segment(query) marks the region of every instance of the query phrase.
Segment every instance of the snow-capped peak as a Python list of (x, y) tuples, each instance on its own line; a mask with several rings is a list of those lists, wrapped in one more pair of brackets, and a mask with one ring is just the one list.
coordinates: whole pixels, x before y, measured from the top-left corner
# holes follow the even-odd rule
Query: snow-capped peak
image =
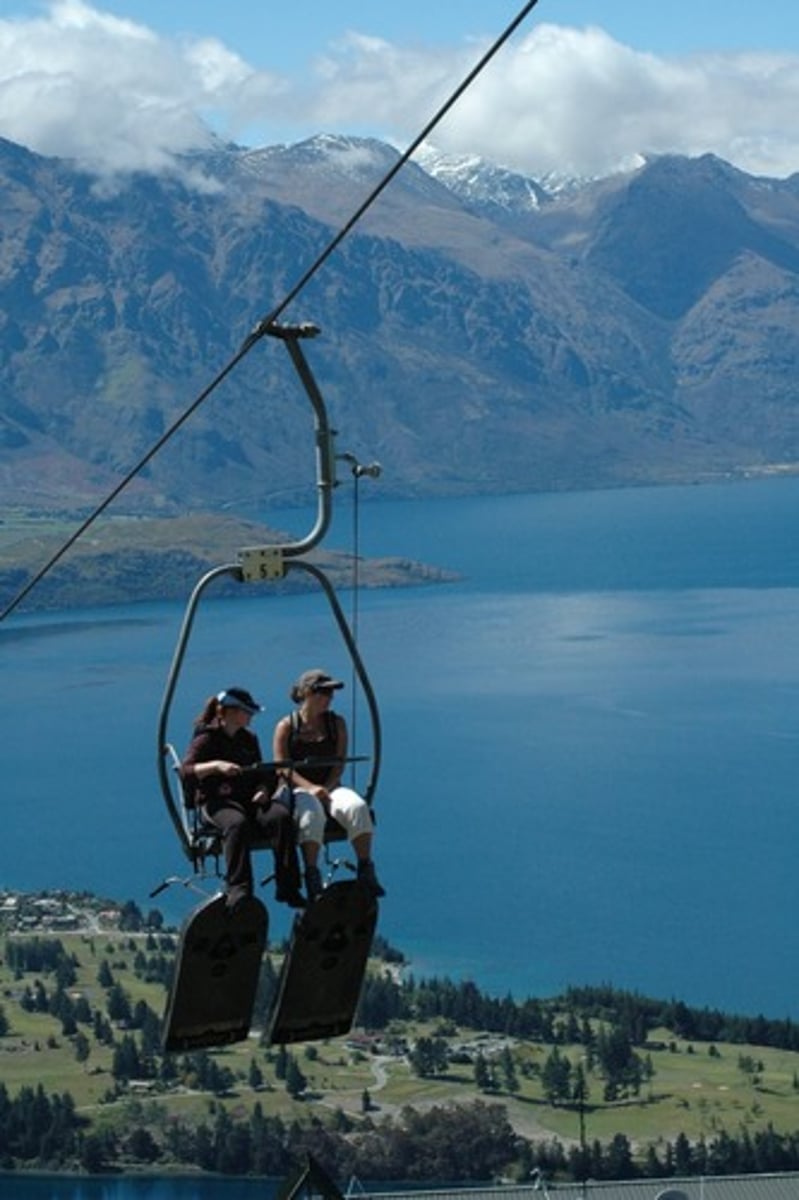
[(548, 199), (546, 191), (533, 179), (511, 169), (489, 162), (480, 156), (473, 154), (460, 156), (444, 154), (426, 142), (415, 154), (415, 160), (431, 177), (468, 202), (502, 208), (513, 213), (536, 211)]

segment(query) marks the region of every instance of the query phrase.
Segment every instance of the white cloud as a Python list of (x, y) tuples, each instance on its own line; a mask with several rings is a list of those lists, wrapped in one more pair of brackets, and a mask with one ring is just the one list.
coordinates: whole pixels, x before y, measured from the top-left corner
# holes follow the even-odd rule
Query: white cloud
[[(451, 153), (474, 153), (539, 176), (552, 171), (588, 174), (605, 174), (645, 153), (715, 153), (749, 172), (784, 176), (799, 170), (799, 128), (795, 120), (799, 97), (799, 56), (794, 54), (738, 53), (665, 58), (625, 47), (598, 28), (579, 29), (542, 24), (504, 49), (490, 64), (432, 137), (438, 147)], [(352, 35), (319, 68), (319, 95), (311, 113), (319, 120), (327, 114), (343, 127), (367, 114), (398, 140), (410, 138), (427, 120), (486, 47), (462, 48), (445, 59), (440, 52), (412, 52)]]
[[(209, 143), (210, 131), (251, 143), (300, 138), (319, 132), (367, 133), (405, 145), (415, 136), (479, 58), (487, 45), (463, 44), (450, 50), (403, 47), (353, 32), (332, 45), (300, 82), (256, 69), (215, 38), (167, 39), (136, 23), (111, 16), (81, 0), (53, 0), (40, 20), (0, 20), (0, 134), (42, 153), (72, 157), (104, 171), (167, 168), (175, 155)], [(632, 161), (638, 153), (715, 153), (750, 172), (783, 176), (799, 170), (799, 129), (795, 121), (799, 91), (799, 55), (758, 53), (659, 57), (620, 44), (601, 30), (541, 24), (503, 49), (433, 135), (436, 146), (449, 153), (473, 153), (539, 176), (552, 171), (600, 175)]]
[(27, 21), (0, 21), (0, 135), (45, 155), (72, 157), (103, 172), (134, 169), (157, 170), (172, 166), (174, 155), (209, 143), (211, 125), (230, 133), (280, 89), (279, 83), (264, 73), (255, 71), (221, 44), (207, 38), (189, 42), (170, 41), (131, 21), (111, 16), (79, 0), (54, 0), (44, 18)]

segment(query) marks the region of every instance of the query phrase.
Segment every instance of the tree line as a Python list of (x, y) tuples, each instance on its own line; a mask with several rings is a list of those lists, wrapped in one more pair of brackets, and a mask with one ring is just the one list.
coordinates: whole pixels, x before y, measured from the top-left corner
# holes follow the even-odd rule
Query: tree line
[(608, 987), (570, 987), (563, 995), (545, 1000), (530, 998), (518, 1002), (510, 996), (498, 998), (483, 994), (473, 982), (436, 978), (398, 982), (388, 975), (371, 977), (365, 981), (357, 1019), (364, 1027), (381, 1031), (393, 1020), (445, 1020), (468, 1029), (481, 1030), (553, 1044), (577, 1044), (591, 1039), (590, 1020), (596, 1020), (621, 1029), (633, 1046), (644, 1046), (653, 1028), (668, 1028), (676, 1038), (699, 1042), (727, 1042), (799, 1051), (799, 1024), (787, 1018), (778, 1020), (728, 1014), (716, 1009), (690, 1007), (682, 1001), (650, 999), (637, 994)]
[(180, 1165), (231, 1176), (284, 1176), (310, 1153), (332, 1177), (416, 1183), (443, 1179), (463, 1183), (485, 1181), (510, 1173), (521, 1182), (538, 1170), (546, 1179), (617, 1180), (787, 1172), (799, 1170), (799, 1133), (781, 1134), (771, 1129), (735, 1136), (724, 1132), (692, 1144), (682, 1133), (658, 1149), (650, 1147), (643, 1162), (636, 1162), (629, 1138), (618, 1133), (608, 1142), (565, 1148), (557, 1138), (534, 1142), (515, 1134), (500, 1103), (443, 1104), (421, 1113), (408, 1106), (397, 1116), (376, 1121), (368, 1115), (357, 1119), (337, 1110), (328, 1124), (314, 1117), (305, 1123), (267, 1116), (258, 1102), (247, 1119), (235, 1119), (224, 1106), (212, 1103), (210, 1119), (194, 1123), (170, 1118), (165, 1106), (155, 1101), (129, 1101), (122, 1130), (107, 1126), (93, 1131), (77, 1114), (70, 1094), (48, 1097), (41, 1088), (23, 1088), (13, 1100), (0, 1083), (0, 1167), (102, 1172), (128, 1164), (137, 1166)]
[[(571, 987), (554, 999), (494, 997), (482, 992), (473, 981), (455, 982), (446, 978), (396, 980), (391, 974), (369, 975), (364, 985), (356, 1022), (372, 1030), (384, 1030), (393, 1020), (448, 1020), (462, 1027), (550, 1043), (580, 1043), (585, 1037), (588, 1021), (594, 1019), (621, 1028), (632, 1044), (643, 1047), (652, 1029), (664, 1026), (681, 1039), (702, 1042), (723, 1042), (778, 1048), (799, 1052), (799, 1024), (788, 1018), (779, 1020), (731, 1014), (716, 1009), (692, 1007), (679, 1000), (658, 1000), (608, 986)], [(76, 962), (58, 938), (6, 939), (5, 963), (19, 979), (25, 972), (55, 976), (62, 990), (74, 986)], [(144, 950), (129, 944), (134, 957), (133, 970), (143, 979), (169, 986), (174, 966), (176, 943), (172, 935), (149, 933)], [(255, 1024), (264, 1023), (279, 976), (271, 955), (264, 956), (255, 1013)], [(123, 909), (127, 929), (144, 929), (147, 923), (131, 901)], [(376, 939), (375, 949), (383, 961), (402, 964), (402, 955), (382, 939)], [(147, 920), (154, 924), (158, 914), (149, 914)]]
[[(40, 1089), (24, 1088), (13, 1098), (0, 1086), (0, 1165), (99, 1171), (126, 1161), (144, 1164), (183, 1163), (228, 1174), (280, 1175), (309, 1152), (334, 1176), (395, 1180), (443, 1179), (482, 1182), (504, 1173), (523, 1180), (536, 1168), (548, 1177), (610, 1179), (799, 1170), (799, 1134), (743, 1133), (690, 1143), (683, 1134), (637, 1161), (625, 1136), (566, 1149), (556, 1140), (532, 1143), (514, 1134), (502, 1104), (480, 1100), (471, 1105), (444, 1105), (420, 1115), (408, 1107), (398, 1117), (377, 1119), (366, 1092), (359, 1119), (338, 1112), (324, 1124), (317, 1118), (288, 1122), (265, 1116), (258, 1102), (248, 1118), (236, 1121), (219, 1102), (244, 1081), (257, 1093), (266, 1083), (254, 1056), (246, 1074), (232, 1072), (222, 1057), (202, 1052), (179, 1056), (160, 1053), (160, 1018), (143, 1000), (133, 1002), (117, 976), (130, 960), (137, 976), (168, 986), (174, 964), (175, 938), (151, 932), (143, 943), (124, 939), (100, 959), (96, 973), (103, 1003), (93, 1005), (73, 991), (79, 964), (56, 937), (7, 939), (5, 961), (19, 983), (18, 1003), (29, 1010), (56, 1016), (80, 1063), (90, 1056), (91, 1038), (112, 1048), (111, 1085), (105, 1098), (131, 1106), (124, 1132), (94, 1128), (77, 1117), (70, 1093), (50, 1097)], [(737, 1017), (607, 988), (572, 988), (555, 1000), (496, 998), (485, 995), (472, 983), (440, 979), (399, 981), (376, 973), (365, 984), (357, 1023), (375, 1030), (388, 1030), (393, 1021), (429, 1021), (439, 1030), (406, 1048), (412, 1069), (421, 1075), (444, 1074), (453, 1058), (444, 1035), (465, 1028), (538, 1041), (551, 1048), (539, 1069), (546, 1100), (578, 1111), (586, 1105), (591, 1071), (601, 1077), (606, 1102), (636, 1093), (652, 1073), (651, 1059), (642, 1051), (653, 1028), (666, 1027), (678, 1035), (797, 1049), (794, 1023)], [(486, 1095), (517, 1092), (519, 1065), (508, 1048), (496, 1057), (477, 1056), (473, 1066), (476, 1084)], [(207, 1094), (212, 1119), (193, 1124), (170, 1118), (157, 1093), (178, 1083)], [(303, 1097), (308, 1084), (297, 1056), (284, 1047), (266, 1052), (276, 1082), (294, 1097)], [(262, 1028), (278, 976), (271, 956), (265, 956), (254, 1022)], [(154, 1085), (145, 1110), (128, 1098), (131, 1081)], [(560, 1047), (577, 1044), (583, 1048), (582, 1063), (574, 1065)], [(9, 1033), (9, 1021), (0, 1007), (0, 1037)], [(740, 1069), (758, 1070), (755, 1059), (746, 1055)]]

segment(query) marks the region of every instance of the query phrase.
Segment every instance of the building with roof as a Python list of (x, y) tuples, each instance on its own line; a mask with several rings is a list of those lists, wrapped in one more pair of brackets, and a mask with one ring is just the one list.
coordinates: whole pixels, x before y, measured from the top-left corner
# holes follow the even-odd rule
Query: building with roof
[(583, 1183), (550, 1183), (538, 1171), (530, 1184), (421, 1190), (385, 1191), (371, 1193), (356, 1180), (352, 1180), (345, 1194), (309, 1153), (305, 1161), (287, 1178), (278, 1194), (277, 1200), (349, 1200), (357, 1194), (357, 1200), (551, 1200), (555, 1197), (559, 1200), (799, 1200), (799, 1172), (619, 1181), (587, 1181)]
[(448, 1189), (424, 1191), (382, 1192), (374, 1200), (799, 1200), (799, 1172), (756, 1175), (701, 1177), (620, 1181), (588, 1181), (584, 1183), (550, 1183), (541, 1178), (535, 1184), (522, 1186), (500, 1186), (488, 1188)]

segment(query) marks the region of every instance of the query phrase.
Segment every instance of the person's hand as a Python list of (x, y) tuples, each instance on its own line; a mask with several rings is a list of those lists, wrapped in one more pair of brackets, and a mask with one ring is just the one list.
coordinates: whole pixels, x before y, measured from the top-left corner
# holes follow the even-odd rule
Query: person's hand
[(326, 788), (320, 785), (314, 788), (312, 793), (320, 802), (327, 811), (331, 800), (330, 794)]
[(217, 771), (224, 776), (235, 776), (241, 774), (242, 767), (239, 764), (227, 761), (221, 760), (217, 763)]

